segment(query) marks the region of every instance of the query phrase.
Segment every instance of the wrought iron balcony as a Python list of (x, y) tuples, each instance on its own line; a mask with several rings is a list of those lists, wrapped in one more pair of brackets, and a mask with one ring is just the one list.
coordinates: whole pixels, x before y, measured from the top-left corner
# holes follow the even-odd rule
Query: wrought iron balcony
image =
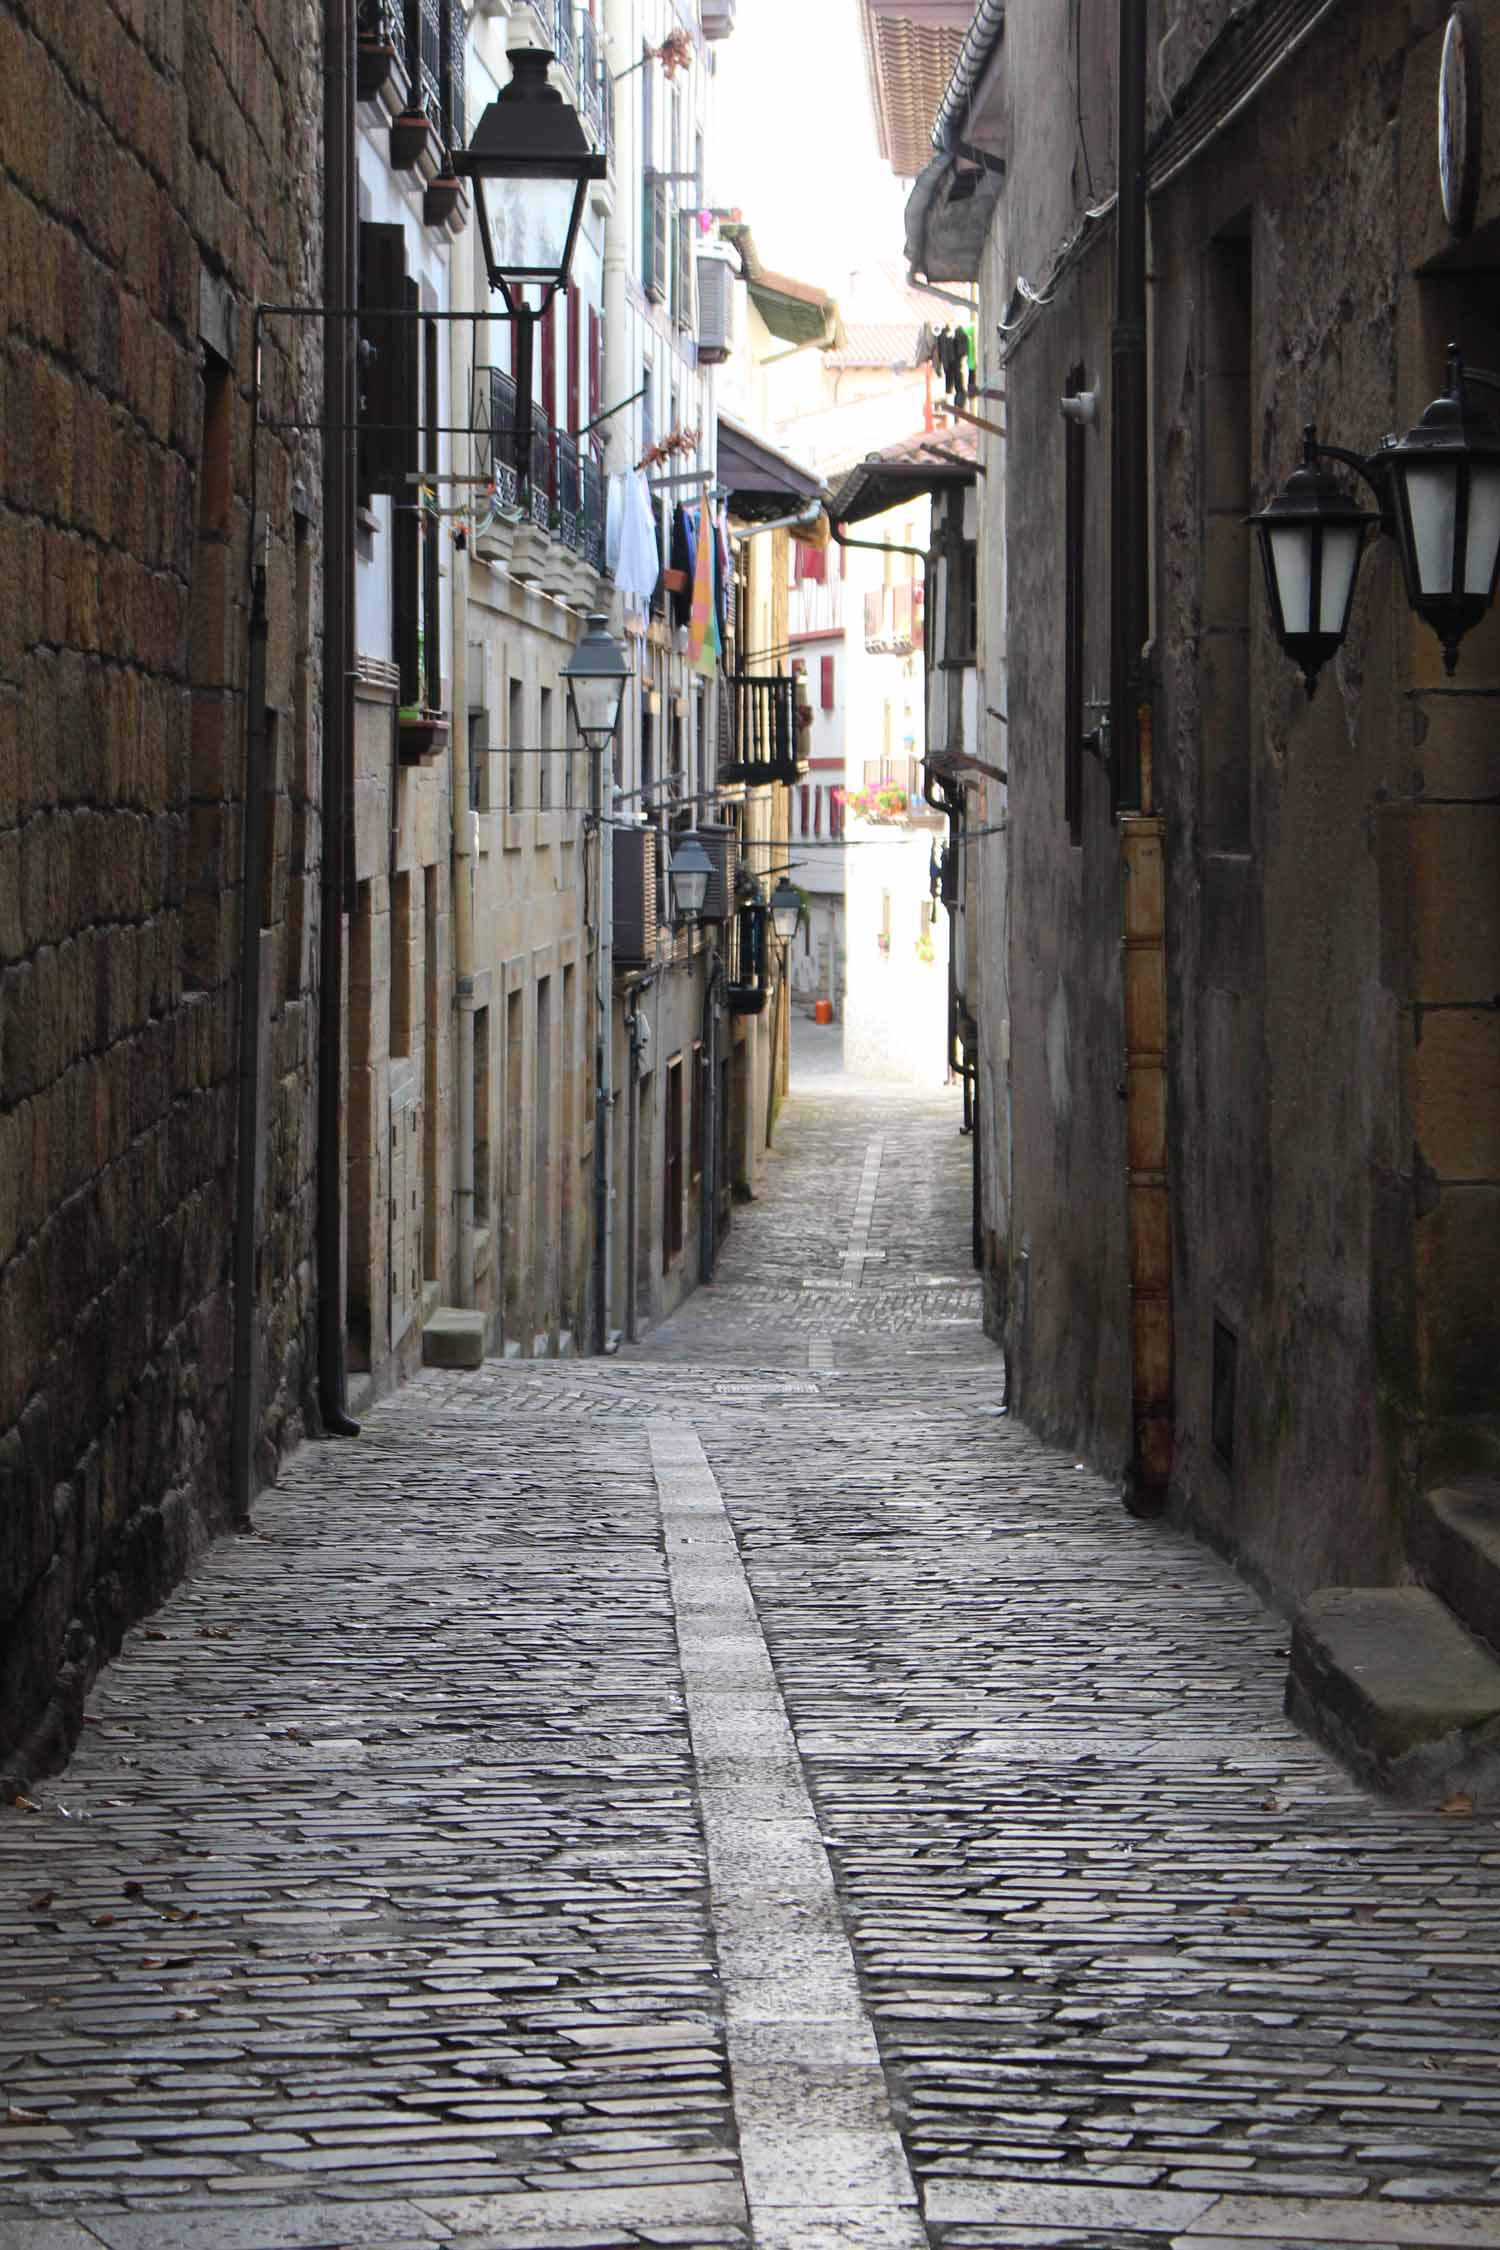
[(602, 144), (604, 136), (604, 107), (602, 85), (604, 66), (596, 27), (590, 13), (585, 8), (579, 16), (577, 78), (579, 111)]
[(579, 552), (592, 568), (602, 573), (605, 567), (605, 489), (603, 475), (599, 464), (586, 456), (581, 462), (581, 506), (579, 528)]
[(390, 51), (404, 77), (407, 70), (406, 28), (406, 0), (359, 0), (357, 19), (358, 39), (361, 47)]
[(577, 50), (573, 19), (573, 0), (554, 0), (554, 49), (558, 61), (571, 78), (575, 74)]
[(576, 440), (559, 430), (554, 437), (554, 485), (557, 533), (576, 553), (580, 547), (580, 522), (582, 507), (580, 461)]
[(576, 438), (554, 428), (537, 406), (533, 408), (530, 455), (523, 471), (516, 458), (516, 385), (508, 372), (493, 368), (479, 371), (487, 381), (487, 427), (484, 420), (485, 393), (481, 392), (478, 421), (482, 466), (495, 485), (501, 510), (512, 516), (521, 514), (599, 571), (604, 569), (605, 486), (598, 462), (582, 452)]
[(552, 425), (539, 409), (533, 407), (530, 468), (528, 482), (530, 511), (533, 522), (544, 531), (551, 529), (555, 489), (555, 433)]
[(732, 714), (732, 728), (728, 759), (720, 765), (720, 778), (750, 785), (797, 782), (807, 772), (807, 763), (800, 753), (796, 715), (796, 682), (792, 676), (731, 673), (727, 682)]

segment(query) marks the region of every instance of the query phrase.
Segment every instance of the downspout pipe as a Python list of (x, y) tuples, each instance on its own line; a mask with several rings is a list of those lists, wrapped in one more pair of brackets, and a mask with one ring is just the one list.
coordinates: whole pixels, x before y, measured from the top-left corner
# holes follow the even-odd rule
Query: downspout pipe
[(726, 975), (723, 955), (715, 944), (705, 976), (700, 1068), (704, 1079), (700, 1102), (702, 1145), (699, 1153), (700, 1183), (699, 1284), (711, 1281), (716, 1261), (719, 1188), (718, 1169), (720, 1134), (718, 1111), (719, 1060), (718, 1045), (722, 1012), (722, 990)]
[[(324, 333), (324, 439), (322, 757), (322, 885), (319, 954), (317, 1207), (319, 1404), (325, 1434), (358, 1436), (359, 1425), (347, 1412), (342, 1304), (343, 1238), (342, 1116), (344, 1075), (343, 925), (348, 844), (348, 786), (352, 763), (354, 628), (352, 585), (354, 538), (353, 428), (357, 409), (353, 323), (331, 317)], [(351, 0), (326, 0), (324, 74), (325, 211), (324, 216), (324, 302), (337, 307), (352, 303), (356, 275), (353, 167), (355, 22)]]
[(1112, 339), (1111, 682), (1113, 810), (1150, 813), (1152, 808), (1149, 764), (1143, 764), (1143, 740), (1149, 740), (1150, 670), (1147, 647), (1150, 632), (1148, 492), (1147, 296), (1147, 0), (1119, 0), (1119, 175), (1116, 217), (1116, 303)]
[(605, 800), (614, 796), (613, 746), (590, 755), (592, 814), (599, 856), (598, 907), (599, 924), (596, 943), (595, 1052), (594, 1226), (592, 1247), (593, 1351), (600, 1356), (607, 1352), (610, 1342), (612, 1215), (612, 1131), (615, 1096), (613, 1075), (613, 827), (605, 818)]
[[(231, 1487), (234, 1521), (248, 1523), (253, 1495), (253, 1453), (256, 1412), (257, 1294), (255, 1286), (258, 1190), (263, 1159), (260, 1127), (261, 910), (266, 854), (265, 788), (267, 607), (264, 551), (252, 559), (239, 964), (236, 1196), (233, 1260), (233, 1317), (234, 1363), (231, 1422)], [(261, 538), (259, 520), (251, 522), (252, 544)]]

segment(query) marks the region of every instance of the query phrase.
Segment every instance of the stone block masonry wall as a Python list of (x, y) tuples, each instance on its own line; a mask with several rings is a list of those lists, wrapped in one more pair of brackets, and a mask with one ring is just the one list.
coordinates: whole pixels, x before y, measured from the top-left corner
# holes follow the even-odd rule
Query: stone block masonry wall
[[(0, 408), (7, 437), (0, 461), (0, 1767), (35, 1772), (67, 1743), (90, 1676), (227, 1514), (236, 1066), (251, 524), (251, 306), (320, 296), (320, 11), (306, 0), (112, 0), (64, 10), (52, 0), (0, 0)], [(268, 607), (267, 872), (262, 901), (259, 1475), (297, 1434), (311, 1336), (318, 760), (316, 442), (262, 436), (256, 470)], [(319, 338), (282, 332), (265, 355), (278, 413), (317, 418)]]

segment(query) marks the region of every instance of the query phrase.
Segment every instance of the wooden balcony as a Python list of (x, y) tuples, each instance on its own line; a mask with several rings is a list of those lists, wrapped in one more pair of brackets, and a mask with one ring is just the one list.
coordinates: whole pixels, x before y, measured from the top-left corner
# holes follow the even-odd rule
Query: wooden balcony
[(796, 717), (796, 681), (791, 675), (729, 674), (726, 684), (732, 721), (727, 756), (720, 764), (720, 779), (752, 786), (774, 783), (794, 784), (807, 773), (807, 759), (802, 755)]

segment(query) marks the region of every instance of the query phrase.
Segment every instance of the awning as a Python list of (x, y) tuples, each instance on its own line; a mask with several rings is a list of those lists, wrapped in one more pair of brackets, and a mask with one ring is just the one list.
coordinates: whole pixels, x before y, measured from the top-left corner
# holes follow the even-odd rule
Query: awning
[(977, 472), (978, 432), (973, 424), (957, 423), (939, 433), (916, 435), (868, 456), (844, 476), (827, 503), (830, 516), (835, 523), (858, 523), (942, 488), (973, 483)]
[(742, 221), (722, 221), (719, 236), (737, 251), (749, 298), (770, 333), (794, 347), (835, 346), (843, 339), (836, 301), (820, 287), (765, 268), (759, 257), (748, 224)]
[(722, 413), (718, 419), (717, 448), (717, 479), (728, 495), (731, 513), (747, 521), (769, 521), (811, 503), (827, 501), (827, 489), (822, 480)]

